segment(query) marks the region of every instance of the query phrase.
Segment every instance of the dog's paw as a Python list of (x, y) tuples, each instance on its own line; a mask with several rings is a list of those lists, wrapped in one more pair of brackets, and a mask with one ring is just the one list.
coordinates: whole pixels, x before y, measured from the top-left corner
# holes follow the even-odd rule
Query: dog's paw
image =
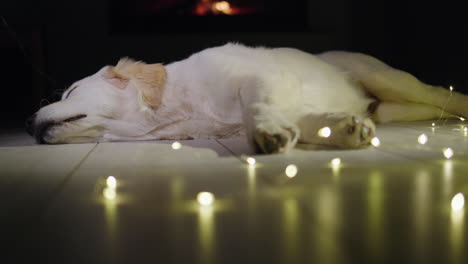
[(292, 126), (284, 126), (280, 125), (270, 122), (266, 123), (262, 123), (257, 126), (254, 133), (254, 141), (259, 150), (264, 153), (284, 153), (292, 149), (297, 142), (299, 135), (299, 128)]
[(338, 122), (331, 126), (332, 134), (330, 140), (334, 141), (334, 145), (341, 148), (353, 149), (362, 148), (369, 146), (373, 137), (375, 137), (375, 125), (371, 119), (367, 118), (361, 119), (355, 116), (348, 116), (338, 121)]

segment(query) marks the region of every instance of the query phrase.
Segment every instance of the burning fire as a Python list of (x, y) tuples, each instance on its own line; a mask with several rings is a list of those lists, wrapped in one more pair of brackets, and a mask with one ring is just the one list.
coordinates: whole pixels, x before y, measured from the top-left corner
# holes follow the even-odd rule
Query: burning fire
[(199, 0), (195, 8), (194, 13), (197, 15), (219, 14), (223, 14), (228, 15), (234, 14), (234, 11), (231, 5), (228, 1), (223, 1), (203, 0)]

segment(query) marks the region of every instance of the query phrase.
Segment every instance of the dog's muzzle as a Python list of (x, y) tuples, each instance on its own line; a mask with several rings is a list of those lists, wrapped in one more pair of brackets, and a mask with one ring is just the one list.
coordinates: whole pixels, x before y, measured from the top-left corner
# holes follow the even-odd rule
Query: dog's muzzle
[(69, 122), (71, 122), (82, 119), (87, 117), (88, 116), (83, 114), (68, 118), (63, 120), (59, 122), (51, 121), (45, 121), (38, 124), (36, 124), (36, 120), (37, 114), (34, 114), (25, 121), (25, 125), (27, 133), (35, 138), (36, 142), (40, 144), (46, 144), (50, 143), (45, 140), (45, 136), (48, 130), (54, 126)]

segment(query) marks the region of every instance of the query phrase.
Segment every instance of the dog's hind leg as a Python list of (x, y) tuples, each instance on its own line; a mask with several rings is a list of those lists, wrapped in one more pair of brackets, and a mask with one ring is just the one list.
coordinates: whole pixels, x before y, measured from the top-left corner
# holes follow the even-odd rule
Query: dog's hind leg
[(362, 84), (369, 93), (377, 97), (380, 101), (387, 102), (424, 104), (443, 109), (447, 112), (457, 115), (468, 117), (468, 96), (462, 94), (445, 88), (426, 84), (422, 82), (412, 75), (408, 73), (391, 67), (374, 57), (359, 53), (355, 53), (335, 51), (336, 52), (328, 52), (318, 55), (321, 59), (337, 67), (350, 74), (353, 79)]
[(423, 104), (407, 103), (403, 103), (381, 102), (375, 111), (372, 115), (372, 120), (376, 122), (382, 123), (389, 122), (403, 122), (408, 121), (427, 120), (441, 118), (452, 118), (456, 116), (431, 105)]
[(406, 109), (409, 111), (417, 111), (413, 114), (407, 111), (408, 115), (413, 116), (408, 120), (421, 120), (417, 118), (420, 114), (421, 119), (438, 118), (443, 108), (444, 112), (452, 113), (451, 117), (458, 115), (468, 117), (468, 96), (440, 87), (429, 85), (422, 82), (409, 73), (393, 69), (389, 69), (384, 71), (377, 71), (364, 76), (360, 81), (364, 86), (366, 90), (377, 97), (382, 101), (388, 103), (386, 106), (384, 103), (382, 109), (387, 108), (391, 108), (395, 109), (397, 104), (401, 110)]

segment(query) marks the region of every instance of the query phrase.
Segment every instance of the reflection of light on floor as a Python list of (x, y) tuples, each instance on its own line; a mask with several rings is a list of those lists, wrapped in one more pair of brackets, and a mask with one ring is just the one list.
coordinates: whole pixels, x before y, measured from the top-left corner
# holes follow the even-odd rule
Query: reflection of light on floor
[(443, 184), (442, 189), (444, 196), (446, 196), (447, 197), (451, 192), (452, 194), (453, 184), (453, 161), (451, 160), (445, 160), (443, 163)]
[(215, 263), (215, 231), (214, 208), (211, 206), (200, 206), (198, 213), (199, 237), (199, 245), (200, 263)]
[(115, 200), (117, 195), (116, 193), (116, 189), (108, 187), (105, 187), (103, 191), (103, 195), (106, 200), (110, 200), (111, 201)]
[(427, 254), (428, 241), (430, 241), (430, 227), (428, 219), (430, 219), (430, 211), (432, 203), (431, 200), (432, 193), (431, 192), (431, 178), (428, 170), (424, 168), (417, 171), (414, 180), (414, 192), (412, 208), (415, 208), (411, 211), (414, 213), (413, 220), (414, 218), (413, 227), (415, 231), (414, 239), (412, 245), (414, 245), (418, 257), (421, 258), (421, 263), (425, 263), (424, 258)]
[(114, 262), (114, 258), (116, 257), (118, 237), (118, 215), (117, 211), (118, 205), (116, 190), (113, 188), (106, 187), (103, 191), (103, 195), (104, 197), (103, 201), (105, 217), (105, 221), (107, 233), (107, 244), (108, 252), (106, 252), (108, 255), (108, 262)]
[(335, 189), (323, 188), (318, 190), (317, 205), (317, 212), (318, 222), (315, 231), (315, 240), (313, 243), (316, 247), (317, 252), (315, 252), (317, 258), (315, 262), (320, 263), (341, 263), (342, 254), (340, 254), (340, 250), (337, 233), (338, 233), (339, 220), (341, 219), (340, 211), (338, 207), (337, 194)]
[(383, 175), (381, 171), (372, 171), (368, 177), (367, 187), (368, 215), (368, 221), (369, 223), (368, 228), (369, 242), (369, 246), (372, 250), (373, 257), (378, 257), (384, 247), (384, 231), (385, 227), (384, 208), (385, 193), (384, 186), (384, 179)]
[(255, 197), (256, 185), (256, 170), (254, 167), (248, 166), (247, 169), (247, 184), (249, 199), (253, 199)]
[(171, 199), (175, 205), (176, 204), (183, 200), (183, 198), (185, 187), (185, 183), (183, 178), (179, 176), (175, 176), (177, 177), (173, 177), (171, 181), (170, 186)]
[(451, 222), (450, 235), (450, 241), (451, 255), (452, 259), (451, 263), (462, 263), (461, 261), (464, 249), (463, 246), (465, 244), (464, 239), (464, 210), (451, 210), (450, 218)]
[(284, 259), (283, 263), (298, 263), (299, 251), (299, 229), (300, 209), (297, 200), (293, 198), (285, 198), (282, 205), (283, 219), (284, 226), (283, 227), (283, 246), (282, 253), (284, 253)]
[(334, 179), (337, 180), (339, 176), (340, 172), (340, 170), (342, 162), (340, 158), (335, 158), (330, 161), (330, 166), (332, 170), (333, 176)]

